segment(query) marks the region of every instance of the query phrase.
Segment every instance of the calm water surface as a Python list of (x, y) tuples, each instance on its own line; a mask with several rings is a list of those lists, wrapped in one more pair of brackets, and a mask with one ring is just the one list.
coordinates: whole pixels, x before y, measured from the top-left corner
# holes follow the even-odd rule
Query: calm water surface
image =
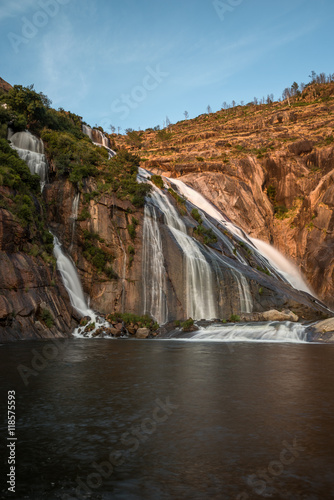
[[(334, 498), (334, 345), (195, 342), (146, 340), (114, 341), (98, 339), (58, 342), (58, 355), (52, 342), (23, 342), (0, 346), (1, 400), (1, 433), (3, 445), (7, 436), (6, 421), (6, 390), (16, 390), (17, 446), (17, 482), (15, 495), (7, 493), (6, 476), (8, 471), (7, 452), (2, 446), (1, 498), (64, 500), (87, 498), (124, 500), (189, 499), (224, 499), (243, 500), (260, 498), (309, 500)], [(52, 360), (47, 362), (40, 358), (34, 375), (26, 373), (26, 387), (17, 369), (20, 364), (31, 369), (37, 353), (42, 354), (43, 350)]]

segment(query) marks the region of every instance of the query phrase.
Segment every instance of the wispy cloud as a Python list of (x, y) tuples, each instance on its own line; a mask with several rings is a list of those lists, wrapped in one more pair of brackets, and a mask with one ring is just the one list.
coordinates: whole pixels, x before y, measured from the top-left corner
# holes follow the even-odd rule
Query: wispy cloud
[(2, 5), (0, 5), (0, 23), (9, 18), (15, 18), (16, 16), (20, 16), (25, 14), (31, 10), (39, 8), (36, 0), (25, 0), (23, 1), (4, 1)]

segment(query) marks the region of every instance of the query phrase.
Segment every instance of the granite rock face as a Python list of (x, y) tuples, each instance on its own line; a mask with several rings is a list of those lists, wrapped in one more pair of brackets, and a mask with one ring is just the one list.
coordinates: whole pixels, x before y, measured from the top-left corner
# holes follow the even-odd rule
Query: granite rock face
[(8, 211), (0, 208), (0, 341), (10, 341), (22, 339), (56, 338), (69, 336), (76, 323), (74, 318), (75, 314), (73, 310), (67, 293), (64, 287), (60, 276), (52, 264), (46, 262), (40, 257), (35, 257), (24, 251), (24, 247), (27, 242), (27, 236), (25, 231)]

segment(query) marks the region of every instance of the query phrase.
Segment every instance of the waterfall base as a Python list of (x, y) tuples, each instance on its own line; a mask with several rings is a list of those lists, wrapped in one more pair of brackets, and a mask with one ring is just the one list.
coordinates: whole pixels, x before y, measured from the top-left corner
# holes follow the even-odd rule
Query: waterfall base
[(304, 343), (308, 341), (308, 334), (307, 327), (299, 323), (285, 322), (277, 322), (241, 323), (229, 323), (225, 325), (219, 324), (214, 324), (206, 328), (200, 328), (196, 331), (190, 332), (184, 332), (180, 329), (174, 330), (161, 336), (158, 338), (165, 339), (194, 341), (235, 342), (277, 342)]

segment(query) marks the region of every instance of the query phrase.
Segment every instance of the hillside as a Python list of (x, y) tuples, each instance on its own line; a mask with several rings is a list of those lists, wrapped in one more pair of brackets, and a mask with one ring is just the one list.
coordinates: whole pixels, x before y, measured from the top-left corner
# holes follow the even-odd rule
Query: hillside
[[(48, 97), (30, 87), (15, 86), (2, 93), (0, 112), (0, 338), (5, 341), (26, 338), (68, 336), (85, 314), (84, 325), (87, 335), (94, 329), (93, 312), (88, 305), (101, 316), (119, 319), (117, 313), (124, 313), (127, 318), (144, 314), (152, 324), (178, 321), (220, 318), (226, 322), (229, 318), (260, 321), (261, 315), (275, 309), (290, 317), (304, 321), (326, 318), (331, 312), (309, 295), (303, 285), (297, 287), (266, 260), (260, 248), (248, 241), (230, 221), (221, 222), (221, 214), (199, 212), (196, 200), (200, 192), (210, 199), (234, 222), (250, 234), (273, 242), (295, 258), (321, 297), (330, 305), (333, 297), (331, 235), (333, 152), (330, 118), (323, 124), (324, 107), (330, 117), (333, 89), (331, 84), (320, 89), (309, 87), (299, 100), (293, 98), (291, 109), (284, 103), (240, 107), (182, 122), (166, 130), (128, 131), (127, 136), (106, 135), (102, 129), (92, 129), (78, 116), (62, 109), (54, 110)], [(195, 199), (185, 199), (177, 188), (190, 189), (183, 183), (176, 184), (144, 172), (139, 165), (156, 173), (180, 178), (196, 188)], [(312, 92), (318, 92), (320, 102), (312, 102)], [(308, 126), (312, 133), (298, 132)], [(322, 262), (316, 260), (322, 248)], [(97, 334), (105, 334), (100, 327)]]
[(334, 190), (333, 186), (334, 170), (334, 82), (322, 84), (314, 83), (306, 87), (304, 91), (287, 101), (256, 105), (250, 104), (203, 115), (191, 120), (185, 120), (160, 131), (130, 132), (125, 136), (113, 134), (111, 138), (117, 147), (126, 147), (142, 156), (141, 166), (154, 172), (171, 177), (179, 178), (199, 191), (218, 207), (235, 223), (252, 236), (268, 241), (296, 262), (321, 299), (334, 306), (334, 286), (333, 281), (334, 259), (333, 245), (334, 215)]

